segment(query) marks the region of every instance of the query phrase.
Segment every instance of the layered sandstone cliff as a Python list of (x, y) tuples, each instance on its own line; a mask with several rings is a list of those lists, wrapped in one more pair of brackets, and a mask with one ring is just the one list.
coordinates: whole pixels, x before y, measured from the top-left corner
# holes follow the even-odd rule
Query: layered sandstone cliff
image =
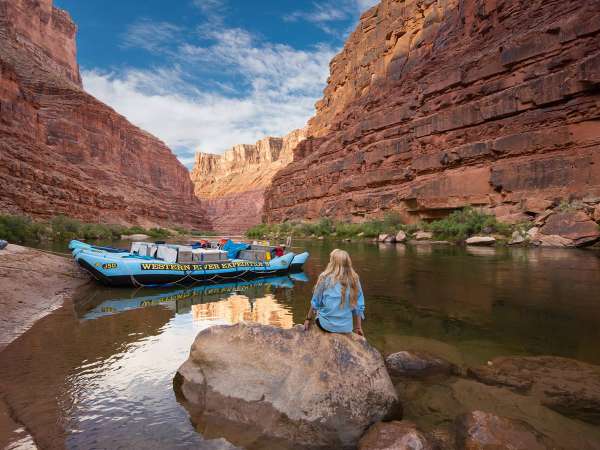
[(136, 224), (147, 226), (176, 224), (196, 228), (208, 228), (199, 200), (195, 198), (187, 170), (161, 141), (133, 125), (120, 115), (82, 90), (76, 58), (75, 27), (67, 13), (53, 7), (52, 0), (0, 0), (0, 186), (0, 212), (47, 218), (57, 214), (63, 214), (84, 220)]
[(331, 75), (315, 117), (309, 123), (308, 138), (295, 149), (294, 161), (279, 172), (266, 193), (265, 213), (268, 220), (277, 222), (292, 218), (313, 219), (326, 216), (359, 221), (391, 209), (399, 210), (408, 221), (438, 217), (455, 208), (470, 205), (486, 208), (508, 221), (520, 220), (569, 199), (600, 197), (600, 2), (583, 0), (385, 0), (365, 13), (340, 54), (331, 61)]
[(305, 129), (299, 129), (291, 132), (283, 138), (267, 137), (253, 144), (244, 144), (236, 145), (222, 155), (198, 152), (191, 177), (195, 185), (195, 194), (201, 199), (215, 230), (226, 233), (240, 233), (261, 222), (263, 213), (264, 191), (276, 173), (293, 160), (293, 150), (305, 137)]

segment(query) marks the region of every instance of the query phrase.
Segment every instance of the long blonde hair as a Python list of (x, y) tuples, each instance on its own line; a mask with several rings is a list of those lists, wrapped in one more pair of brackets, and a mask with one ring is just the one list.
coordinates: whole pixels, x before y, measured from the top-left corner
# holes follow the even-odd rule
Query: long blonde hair
[(314, 292), (321, 292), (325, 289), (334, 285), (339, 282), (341, 286), (341, 293), (340, 308), (343, 308), (346, 301), (346, 296), (349, 289), (350, 304), (351, 308), (355, 307), (357, 303), (359, 288), (359, 277), (353, 268), (351, 259), (349, 255), (345, 250), (335, 249), (330, 253), (330, 261), (326, 268), (319, 276), (314, 288)]

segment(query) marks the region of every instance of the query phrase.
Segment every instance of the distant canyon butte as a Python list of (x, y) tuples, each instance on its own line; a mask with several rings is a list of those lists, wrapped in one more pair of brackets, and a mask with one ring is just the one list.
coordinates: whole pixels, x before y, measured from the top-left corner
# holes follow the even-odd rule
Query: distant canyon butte
[(84, 91), (76, 58), (76, 26), (67, 13), (53, 6), (52, 0), (0, 0), (0, 212), (46, 218), (60, 213), (87, 221), (184, 227), (238, 233), (262, 221), (315, 220), (324, 217), (359, 222), (396, 210), (408, 223), (440, 217), (469, 204), (494, 214), (502, 221), (515, 222), (531, 218), (564, 202), (600, 197), (600, 0), (386, 0), (365, 12), (340, 53), (331, 62), (328, 83), (307, 126), (284, 137), (267, 137), (254, 144), (238, 144), (220, 156), (200, 152), (190, 173), (166, 145)]

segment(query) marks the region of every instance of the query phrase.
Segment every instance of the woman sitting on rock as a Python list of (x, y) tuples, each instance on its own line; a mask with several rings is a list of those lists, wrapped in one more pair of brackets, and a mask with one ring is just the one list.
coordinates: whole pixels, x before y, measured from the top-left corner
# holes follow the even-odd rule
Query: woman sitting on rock
[(352, 263), (349, 254), (345, 251), (336, 249), (331, 252), (329, 264), (319, 277), (315, 286), (310, 308), (304, 324), (305, 331), (309, 329), (312, 318), (315, 312), (317, 316), (316, 321), (317, 326), (325, 332), (340, 333), (349, 333), (353, 331), (363, 337), (361, 321), (364, 317), (364, 297), (358, 276), (352, 267)]

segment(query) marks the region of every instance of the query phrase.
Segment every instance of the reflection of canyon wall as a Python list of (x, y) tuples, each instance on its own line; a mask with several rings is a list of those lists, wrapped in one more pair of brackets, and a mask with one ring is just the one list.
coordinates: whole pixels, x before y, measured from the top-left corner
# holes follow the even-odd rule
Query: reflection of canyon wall
[(343, 49), (331, 62), (331, 75), (315, 117), (309, 122), (308, 137), (294, 152), (294, 161), (277, 174), (265, 196), (265, 214), (270, 221), (326, 216), (360, 220), (392, 208), (403, 212), (407, 220), (436, 217), (464, 204), (485, 207), (508, 220), (522, 217), (521, 212), (534, 214), (565, 198), (600, 195), (600, 3), (596, 1), (440, 0), (385, 0), (365, 13)]
[(52, 6), (52, 0), (0, 0), (0, 181), (0, 211), (46, 218), (60, 213), (90, 221), (137, 223), (146, 225), (175, 223), (198, 228), (207, 227), (199, 202), (194, 196), (187, 170), (161, 141), (133, 125), (113, 110), (83, 91), (76, 58), (75, 27), (67, 13)]
[(248, 297), (241, 295), (233, 295), (224, 300), (215, 302), (200, 304), (196, 304), (192, 306), (192, 315), (195, 320), (199, 321), (210, 320), (223, 320), (230, 324), (235, 324), (244, 321), (256, 322), (261, 324), (277, 326), (283, 328), (291, 328), (293, 325), (293, 317), (291, 311), (284, 308), (278, 303), (272, 295), (269, 294), (264, 297), (258, 298), (251, 303)]
[(195, 193), (203, 202), (215, 230), (227, 233), (239, 233), (261, 222), (264, 199), (264, 190), (270, 183), (275, 173), (291, 162), (293, 158), (293, 150), (304, 137), (304, 130), (296, 130), (282, 138), (267, 137), (252, 145), (244, 144), (236, 145), (222, 155), (207, 154), (199, 152), (196, 156), (196, 161), (191, 177), (195, 185)]

